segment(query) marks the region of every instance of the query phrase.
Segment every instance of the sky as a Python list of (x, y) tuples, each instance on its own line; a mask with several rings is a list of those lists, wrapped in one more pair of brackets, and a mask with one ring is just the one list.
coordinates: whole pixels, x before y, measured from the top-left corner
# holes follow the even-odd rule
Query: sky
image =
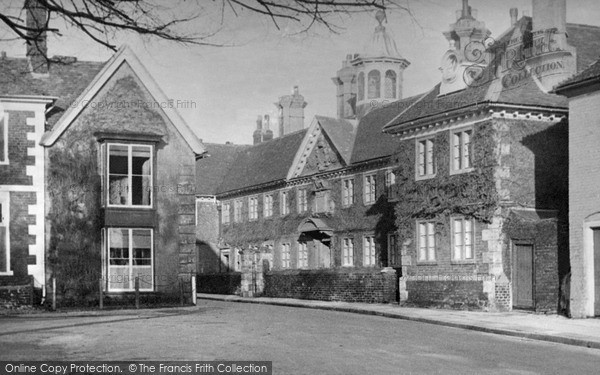
[[(309, 125), (314, 115), (336, 116), (336, 89), (331, 79), (335, 76), (347, 54), (359, 53), (370, 38), (377, 23), (373, 12), (353, 14), (349, 17), (337, 17), (331, 20), (341, 28), (335, 34), (318, 27), (306, 33), (296, 33), (300, 25), (282, 22), (278, 30), (268, 18), (245, 12), (230, 14), (221, 25), (220, 10), (209, 7), (215, 2), (206, 2), (206, 11), (202, 17), (187, 26), (191, 31), (204, 32), (218, 28), (218, 32), (213, 40), (226, 45), (222, 47), (188, 45), (144, 39), (136, 35), (118, 33), (114, 36), (116, 45), (129, 44), (170, 99), (188, 102), (189, 106), (179, 108), (180, 114), (203, 142), (220, 143), (250, 144), (258, 115), (268, 114), (276, 118), (275, 104), (280, 96), (290, 94), (296, 85), (308, 104), (305, 110), (305, 126)], [(456, 11), (461, 8), (461, 0), (405, 0), (413, 15), (400, 11), (388, 12), (386, 28), (394, 37), (401, 54), (411, 63), (404, 73), (404, 96), (408, 97), (428, 90), (440, 81), (441, 76), (438, 69), (442, 55), (447, 51), (448, 44), (443, 34), (456, 19)], [(470, 0), (469, 4), (477, 11), (477, 19), (484, 22), (492, 32), (492, 37), (502, 34), (510, 25), (509, 8), (519, 8), (519, 18), (524, 14), (531, 15), (531, 0)], [(57, 55), (74, 56), (80, 60), (106, 61), (113, 52), (92, 42), (74, 29), (65, 29), (61, 40), (49, 39), (49, 56)], [(567, 0), (567, 22), (600, 26), (600, 2), (596, 0)], [(22, 41), (6, 41), (7, 31), (0, 29), (0, 50), (6, 51), (9, 56), (22, 57), (26, 54)], [(0, 0), (0, 7), (19, 8), (22, 0)]]

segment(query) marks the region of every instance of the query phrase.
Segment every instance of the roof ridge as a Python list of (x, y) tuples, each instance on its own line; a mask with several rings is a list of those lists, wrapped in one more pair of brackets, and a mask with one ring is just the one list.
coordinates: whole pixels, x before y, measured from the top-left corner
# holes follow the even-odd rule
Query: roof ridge
[(425, 98), (427, 96), (435, 90), (439, 85), (440, 84), (436, 84), (433, 88), (426, 92), (421, 95), (421, 97), (416, 100), (412, 103), (399, 114), (396, 116), (390, 121), (382, 127), (382, 132), (384, 132), (386, 127), (400, 117), (410, 109)]

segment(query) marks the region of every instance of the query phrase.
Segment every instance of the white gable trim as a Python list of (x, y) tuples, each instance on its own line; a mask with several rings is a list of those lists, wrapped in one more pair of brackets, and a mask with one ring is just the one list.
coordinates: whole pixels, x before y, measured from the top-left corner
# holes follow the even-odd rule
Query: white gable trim
[[(300, 146), (297, 151), (293, 163), (288, 171), (287, 178), (288, 180), (299, 175), (302, 171), (306, 163), (307, 158), (311, 154), (313, 149), (316, 144), (316, 138), (321, 131), (317, 132), (320, 127), (317, 117), (315, 116), (311, 122), (311, 123)], [(310, 143), (312, 139), (313, 143)]]
[[(105, 65), (88, 86), (76, 100), (77, 103), (89, 103), (93, 98), (114, 74), (123, 62), (127, 62), (133, 71), (153, 98), (158, 102), (168, 102), (168, 98), (128, 45), (124, 45)], [(205, 149), (203, 145), (184, 120), (176, 109), (166, 105), (162, 110), (188, 144), (195, 154), (200, 155), (204, 153)], [(52, 146), (68, 128), (86, 106), (83, 105), (79, 106), (71, 106), (59, 120), (52, 131), (43, 136), (41, 143), (44, 147)]]

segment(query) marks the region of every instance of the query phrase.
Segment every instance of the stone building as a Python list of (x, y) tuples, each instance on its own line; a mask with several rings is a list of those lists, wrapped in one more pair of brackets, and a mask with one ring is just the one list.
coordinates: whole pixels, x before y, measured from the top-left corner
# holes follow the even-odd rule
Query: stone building
[(598, 28), (567, 24), (564, 1), (553, 7), (548, 1), (533, 1), (533, 16), (517, 19), (517, 9), (511, 9), (511, 27), (496, 40), (487, 39), (489, 33), (465, 1), (456, 23), (444, 34), (449, 42), (449, 49), (442, 58), (442, 82), (415, 100), (413, 104), (385, 126), (383, 130), (400, 140), (401, 157), (397, 176), (401, 201), (396, 210), (401, 246), (402, 279), (400, 283), (400, 299), (413, 303), (493, 309), (527, 308), (547, 312), (557, 312), (559, 297), (559, 280), (569, 271), (568, 220), (568, 151), (567, 104), (563, 97), (548, 93), (556, 84), (590, 64), (598, 49), (590, 51), (589, 34), (600, 35)]
[(235, 251), (242, 291), (289, 297), (381, 301), (388, 283), (376, 281), (375, 273), (394, 269), (400, 278), (396, 288), (399, 300), (408, 304), (491, 310), (530, 309), (546, 312), (557, 312), (560, 280), (569, 272), (568, 221), (567, 101), (562, 97), (549, 93), (553, 86), (587, 67), (597, 56), (600, 28), (566, 23), (565, 1), (533, 0), (533, 15), (519, 18), (517, 8), (509, 11), (510, 27), (496, 39), (465, 0), (454, 24), (444, 34), (449, 48), (442, 52), (440, 83), (425, 93), (402, 99), (402, 77), (409, 62), (401, 57), (383, 25), (382, 13), (370, 47), (361, 54), (349, 54), (333, 81), (337, 88), (337, 120), (317, 116), (307, 128), (248, 148), (238, 154), (213, 197), (221, 213), (220, 244)]
[[(204, 153), (204, 147), (184, 122), (132, 51), (124, 46), (107, 62), (83, 62), (71, 57), (54, 57), (59, 63), (48, 61), (45, 34), (36, 43), (40, 48), (28, 47), (27, 58), (2, 57), (0, 68), (0, 115), (2, 159), (0, 163), (0, 203), (2, 214), (0, 233), (0, 285), (31, 283), (45, 294), (51, 277), (56, 279), (58, 296), (66, 303), (94, 303), (97, 299), (101, 279), (104, 292), (117, 296), (134, 290), (136, 277), (140, 290), (152, 294), (179, 293), (179, 278), (189, 278), (196, 271), (194, 207), (195, 160)], [(45, 23), (47, 15), (34, 1), (29, 1), (27, 15), (29, 23)]]
[(572, 317), (579, 318), (600, 316), (600, 238), (598, 230), (600, 226), (598, 195), (596, 186), (599, 178), (597, 167), (600, 156), (597, 149), (600, 133), (598, 129), (600, 118), (598, 111), (600, 103), (600, 61), (596, 61), (593, 65), (563, 83), (554, 91), (569, 98), (569, 182), (570, 262), (571, 266), (570, 293), (570, 312)]

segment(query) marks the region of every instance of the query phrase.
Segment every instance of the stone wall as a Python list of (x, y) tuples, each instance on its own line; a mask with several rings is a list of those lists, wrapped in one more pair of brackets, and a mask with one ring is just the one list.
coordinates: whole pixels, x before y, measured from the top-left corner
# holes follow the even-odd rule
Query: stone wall
[(198, 293), (221, 294), (227, 294), (231, 295), (240, 293), (241, 281), (241, 273), (237, 272), (233, 272), (231, 273), (224, 273), (202, 274), (197, 275), (196, 281)]
[(408, 294), (407, 304), (412, 305), (427, 307), (433, 306), (437, 307), (457, 309), (486, 309), (489, 305), (488, 295), (484, 293), (482, 281), (414, 281), (410, 280), (406, 282)]
[(31, 306), (33, 303), (34, 295), (34, 291), (32, 282), (33, 280), (31, 276), (16, 277), (14, 276), (8, 276), (0, 278), (0, 309), (10, 309), (22, 306)]
[(395, 302), (397, 290), (397, 280), (395, 271), (391, 268), (375, 269), (337, 269), (303, 270), (272, 271), (265, 273), (264, 278), (265, 286), (263, 295), (267, 297), (353, 302), (374, 303), (384, 303)]

